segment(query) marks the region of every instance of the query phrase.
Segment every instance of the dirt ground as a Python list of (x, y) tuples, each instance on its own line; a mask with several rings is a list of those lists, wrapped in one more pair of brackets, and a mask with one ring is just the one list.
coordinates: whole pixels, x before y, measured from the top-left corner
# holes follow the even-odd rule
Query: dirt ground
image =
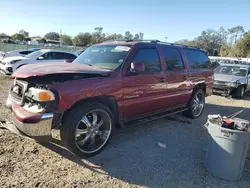
[[(228, 99), (218, 96), (212, 96), (207, 98), (205, 110), (201, 118), (194, 120), (185, 119), (185, 122), (163, 119), (136, 127), (125, 129), (119, 129), (103, 152), (92, 158), (85, 160), (79, 158), (73, 155), (62, 146), (57, 131), (53, 132), (54, 138), (52, 142), (45, 146), (41, 146), (33, 141), (18, 136), (4, 129), (0, 129), (0, 187), (106, 187), (165, 187), (176, 188), (192, 187), (204, 188), (231, 187), (250, 188), (250, 162), (249, 158), (247, 159), (244, 172), (241, 181), (233, 182), (225, 181), (212, 176), (204, 169), (204, 160), (206, 145), (207, 132), (202, 127), (206, 120), (208, 114), (218, 114), (227, 115), (242, 109), (245, 111), (238, 117), (249, 119), (250, 109), (250, 99), (247, 97), (242, 100)], [(4, 106), (5, 101), (8, 91), (8, 87), (11, 82), (10, 79), (0, 76), (0, 120), (9, 120), (11, 114)], [(162, 148), (157, 145), (158, 141), (166, 144), (166, 148)]]

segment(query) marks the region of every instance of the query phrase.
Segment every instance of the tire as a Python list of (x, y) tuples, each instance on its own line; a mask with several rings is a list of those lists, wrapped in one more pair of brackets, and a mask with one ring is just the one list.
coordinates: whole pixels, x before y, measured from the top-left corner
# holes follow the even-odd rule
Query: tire
[[(205, 101), (205, 95), (203, 90), (199, 89), (198, 89), (194, 91), (190, 100), (188, 104), (187, 105), (188, 110), (186, 111), (186, 115), (191, 118), (194, 119), (196, 119), (200, 117), (204, 109)], [(198, 105), (197, 96), (199, 100), (199, 108), (200, 108), (198, 112)], [(194, 105), (195, 107), (197, 103), (197, 107), (197, 108), (195, 108), (197, 111), (194, 110)]]
[(245, 87), (242, 85), (238, 87), (235, 91), (234, 97), (238, 99), (242, 99), (244, 95), (245, 91)]
[[(100, 103), (88, 103), (81, 105), (77, 106), (68, 113), (64, 119), (60, 128), (60, 133), (61, 139), (66, 148), (76, 155), (80, 157), (87, 158), (95, 155), (101, 152), (107, 144), (111, 137), (113, 132), (114, 126), (114, 117), (112, 113), (109, 108), (104, 105)], [(88, 148), (92, 145), (93, 146), (98, 143), (99, 140), (99, 146), (95, 149), (92, 150)], [(95, 112), (96, 122), (94, 119), (94, 114)], [(77, 136), (78, 132), (80, 134)]]

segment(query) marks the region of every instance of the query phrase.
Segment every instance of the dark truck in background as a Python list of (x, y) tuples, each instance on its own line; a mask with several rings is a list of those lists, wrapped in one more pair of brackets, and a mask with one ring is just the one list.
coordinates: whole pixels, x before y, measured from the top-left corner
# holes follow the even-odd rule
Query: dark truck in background
[(120, 41), (109, 41), (89, 47), (71, 64), (42, 64), (30, 65), (19, 69), (11, 76), (15, 78), (6, 103), (13, 110), (14, 126), (8, 125), (6, 128), (32, 138), (40, 142), (49, 141), (51, 137), (51, 129), (59, 128), (62, 142), (71, 151), (77, 155), (84, 157), (89, 157), (95, 155), (101, 151), (110, 139), (113, 132), (114, 127), (124, 127), (137, 124), (142, 118), (145, 122), (183, 111), (191, 118), (198, 118), (204, 109), (205, 97), (212, 93), (213, 75), (210, 61), (206, 53), (199, 49), (185, 46), (153, 41)]

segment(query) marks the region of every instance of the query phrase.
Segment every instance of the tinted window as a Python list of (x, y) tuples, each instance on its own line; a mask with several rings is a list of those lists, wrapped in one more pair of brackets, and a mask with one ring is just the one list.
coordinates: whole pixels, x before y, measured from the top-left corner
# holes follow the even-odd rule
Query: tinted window
[(188, 49), (184, 49), (184, 51), (188, 60), (188, 62), (191, 68), (196, 69), (209, 68), (211, 67), (211, 63), (208, 57), (204, 52), (197, 50)]
[(132, 62), (141, 62), (145, 63), (145, 71), (148, 72), (160, 72), (161, 70), (160, 62), (158, 54), (156, 49), (140, 49), (136, 54)]
[(49, 52), (42, 55), (43, 56), (45, 60), (54, 60), (61, 59), (65, 59), (65, 53), (57, 52)]
[(65, 53), (65, 59), (71, 59), (69, 60), (73, 59), (76, 59), (76, 56), (72, 54)]
[(167, 68), (168, 71), (172, 71), (185, 69), (184, 68), (184, 66), (180, 51), (178, 49), (170, 47), (164, 47), (164, 53), (165, 61)]
[(32, 52), (34, 51), (20, 51), (22, 52), (18, 52), (23, 55), (27, 55), (31, 53)]

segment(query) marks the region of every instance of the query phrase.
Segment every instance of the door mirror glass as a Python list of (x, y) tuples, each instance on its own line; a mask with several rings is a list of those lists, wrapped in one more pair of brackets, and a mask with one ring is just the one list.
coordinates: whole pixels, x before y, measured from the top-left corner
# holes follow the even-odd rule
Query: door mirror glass
[(40, 60), (44, 60), (44, 57), (41, 56), (36, 59)]
[(130, 64), (130, 68), (129, 73), (130, 73), (134, 74), (132, 73), (137, 74), (140, 72), (144, 72), (145, 70), (145, 64), (142, 62), (133, 62)]

